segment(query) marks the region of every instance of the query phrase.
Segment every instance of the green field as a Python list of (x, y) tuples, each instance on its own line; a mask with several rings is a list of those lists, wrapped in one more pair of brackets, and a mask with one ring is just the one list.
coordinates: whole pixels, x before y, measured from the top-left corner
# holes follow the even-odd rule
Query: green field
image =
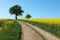
[(43, 29), (44, 30), (46, 30), (47, 31), (60, 38), (60, 24), (55, 24), (53, 23), (51, 24), (43, 22), (36, 22), (25, 20), (21, 20), (23, 21), (31, 24)]
[(21, 26), (19, 25), (20, 24), (15, 21), (16, 20), (9, 19), (0, 19), (0, 40), (19, 40), (20, 39), (21, 31)]

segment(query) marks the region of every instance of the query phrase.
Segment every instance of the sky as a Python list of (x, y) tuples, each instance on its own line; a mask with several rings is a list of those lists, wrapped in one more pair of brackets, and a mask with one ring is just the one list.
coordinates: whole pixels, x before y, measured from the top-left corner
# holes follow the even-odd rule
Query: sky
[(15, 18), (15, 16), (10, 14), (9, 11), (10, 7), (11, 7), (17, 4), (18, 5), (22, 7), (22, 10), (24, 10), (23, 16), (18, 16), (18, 18), (23, 18), (27, 15), (25, 14), (29, 14), (33, 17), (31, 18), (60, 18), (60, 0), (0, 0), (0, 18)]

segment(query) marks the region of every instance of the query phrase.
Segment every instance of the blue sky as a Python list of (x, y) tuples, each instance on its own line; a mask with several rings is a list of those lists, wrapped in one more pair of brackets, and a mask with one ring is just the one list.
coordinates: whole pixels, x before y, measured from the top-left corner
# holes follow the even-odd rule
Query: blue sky
[(15, 16), (14, 15), (10, 15), (9, 13), (9, 9), (12, 5), (13, 6), (17, 4), (21, 6), (24, 11), (23, 16), (19, 16), (19, 18), (24, 17), (25, 17), (26, 14), (28, 14), (32, 15), (33, 18), (60, 18), (60, 0), (0, 0), (0, 18), (15, 18)]

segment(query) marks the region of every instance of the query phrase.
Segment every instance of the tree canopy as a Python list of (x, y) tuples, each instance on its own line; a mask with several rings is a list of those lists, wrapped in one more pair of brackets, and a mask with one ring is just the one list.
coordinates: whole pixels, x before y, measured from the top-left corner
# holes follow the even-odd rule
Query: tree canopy
[(22, 6), (16, 5), (12, 6), (9, 10), (10, 14), (15, 14), (15, 19), (17, 19), (17, 16), (22, 15), (23, 11), (24, 12), (21, 7)]
[(30, 18), (33, 17), (29, 14), (28, 14), (24, 17), (26, 18)]

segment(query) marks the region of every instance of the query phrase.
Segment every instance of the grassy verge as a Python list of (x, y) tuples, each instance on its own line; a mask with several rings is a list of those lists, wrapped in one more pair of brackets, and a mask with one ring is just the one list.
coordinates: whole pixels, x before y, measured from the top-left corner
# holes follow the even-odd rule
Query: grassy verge
[(60, 38), (60, 24), (52, 24), (41, 22), (37, 23), (39, 22), (28, 21), (24, 20), (21, 20), (27, 22), (38, 27), (43, 29), (47, 31)]
[(0, 40), (19, 40), (20, 39), (19, 36), (20, 38), (19, 34), (21, 33), (21, 26), (18, 24), (20, 23), (18, 23), (14, 20), (7, 19), (9, 20), (3, 19), (5, 20), (0, 20)]

